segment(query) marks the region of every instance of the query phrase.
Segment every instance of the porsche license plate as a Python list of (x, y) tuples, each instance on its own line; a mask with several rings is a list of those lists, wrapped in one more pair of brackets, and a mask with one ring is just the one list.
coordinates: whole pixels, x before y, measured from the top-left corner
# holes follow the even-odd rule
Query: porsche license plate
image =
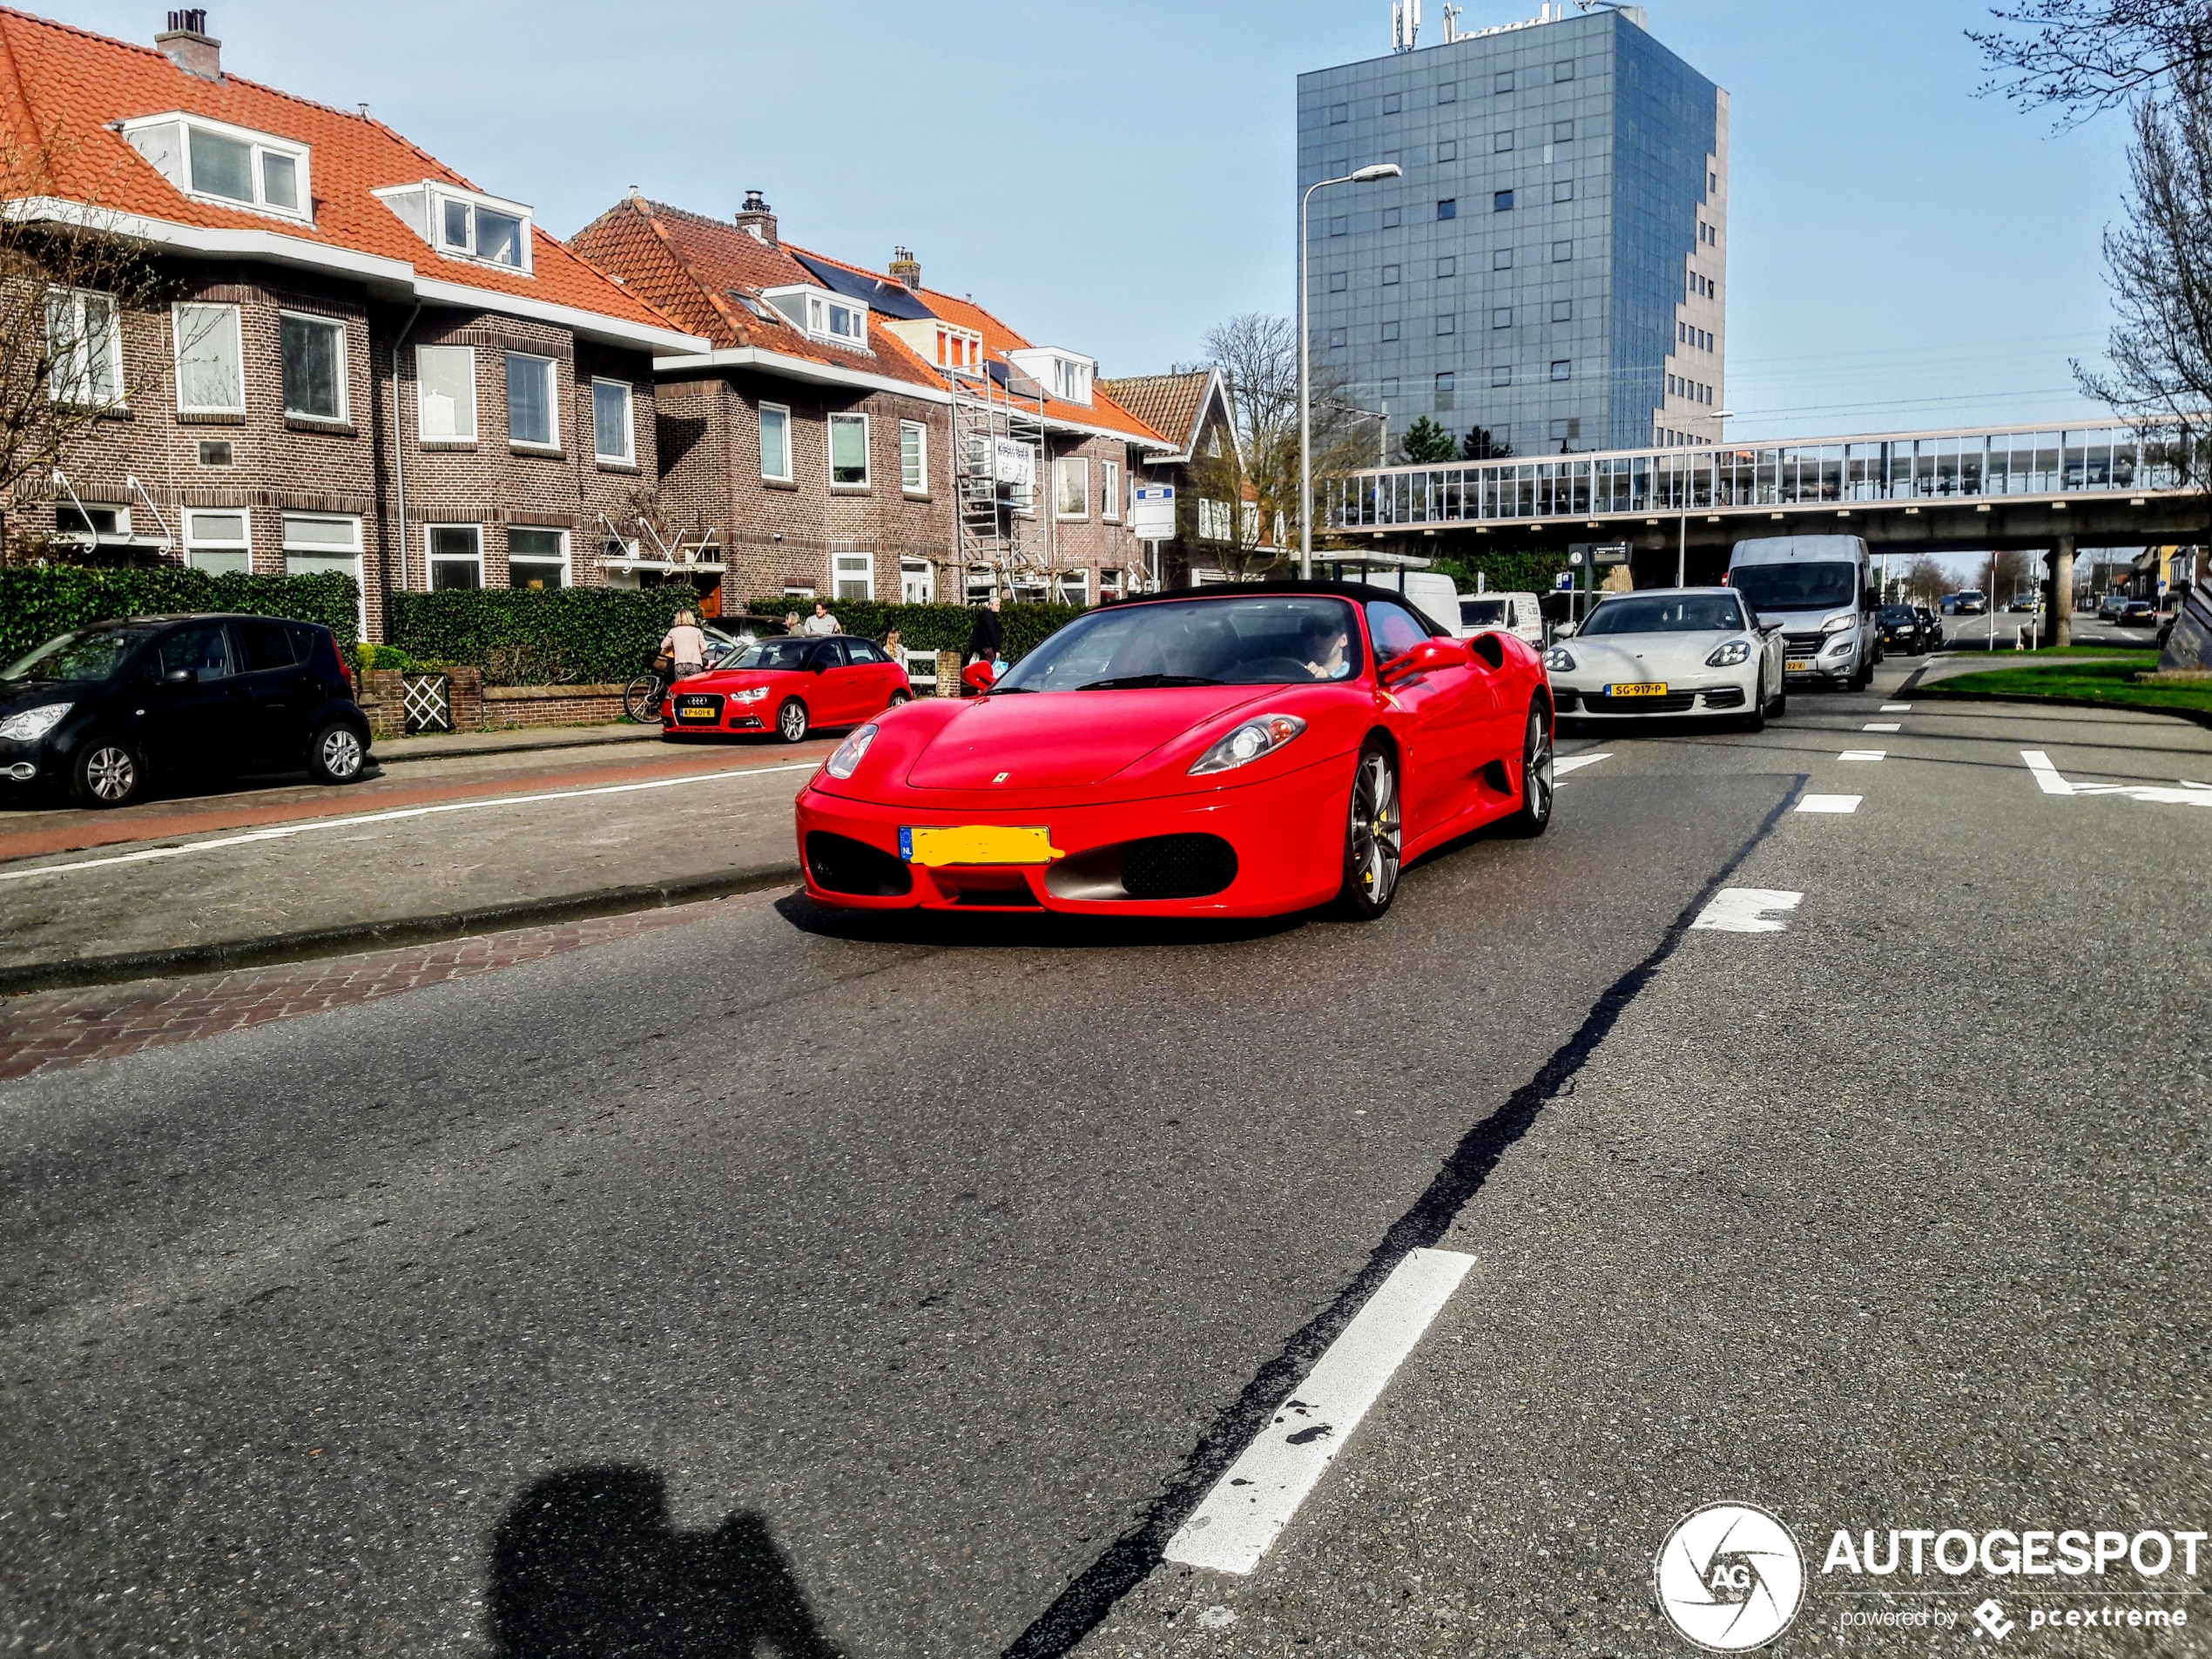
[(1787, 659), (1785, 665), (1786, 672), (1811, 672), (1816, 665), (1814, 659)]
[(1607, 695), (1615, 698), (1627, 698), (1666, 695), (1668, 689), (1667, 682), (1619, 684), (1609, 685), (1605, 688)]
[(1044, 826), (1018, 826), (980, 825), (954, 826), (901, 826), (899, 833), (900, 856), (905, 861), (931, 867), (951, 865), (1046, 865), (1066, 854), (1051, 845), (1049, 829)]

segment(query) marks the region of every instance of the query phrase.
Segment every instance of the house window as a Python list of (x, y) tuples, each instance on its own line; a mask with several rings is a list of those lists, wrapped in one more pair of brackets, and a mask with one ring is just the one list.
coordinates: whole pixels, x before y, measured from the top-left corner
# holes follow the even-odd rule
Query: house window
[(558, 435), (553, 360), (510, 352), (505, 355), (509, 444), (557, 448)]
[(1055, 599), (1063, 605), (1083, 607), (1089, 604), (1089, 572), (1086, 570), (1059, 573), (1056, 578)]
[(199, 466), (210, 468), (227, 468), (234, 465), (234, 446), (230, 440), (203, 440), (197, 441), (197, 462)]
[(47, 346), (53, 366), (48, 390), (52, 400), (99, 408), (119, 403), (123, 397), (121, 341), (118, 310), (111, 295), (87, 291), (55, 289), (48, 292), (46, 305)]
[(927, 428), (923, 422), (902, 421), (900, 424), (901, 489), (908, 495), (921, 495), (928, 492), (927, 446)]
[(1440, 142), (1437, 150), (1437, 162), (1445, 163), (1455, 160), (1457, 157), (1457, 144), (1455, 140), (1447, 140)]
[(1385, 342), (1397, 341), (1400, 336), (1400, 324), (1395, 320), (1382, 322), (1380, 338)]
[(965, 601), (971, 605), (986, 604), (997, 590), (996, 576), (989, 565), (972, 564), (967, 568), (964, 583)]
[(179, 414), (245, 414), (239, 309), (234, 305), (178, 304), (172, 310)]
[(1114, 568), (1102, 568), (1099, 572), (1100, 597), (1102, 602), (1117, 599), (1122, 597), (1125, 588), (1126, 574), (1123, 570)]
[(416, 348), (419, 432), (424, 442), (472, 442), (477, 436), (475, 352), (469, 346), (421, 346)]
[(1550, 364), (1550, 378), (1554, 381), (1563, 381), (1571, 379), (1571, 360), (1555, 360)]
[(784, 406), (765, 402), (759, 405), (759, 444), (761, 475), (764, 480), (790, 483), (793, 479), (789, 408)]
[(834, 414), (828, 416), (830, 479), (833, 486), (866, 488), (870, 482), (868, 448), (868, 418), (866, 415)]
[(187, 510), (184, 515), (185, 561), (188, 566), (213, 574), (251, 571), (250, 515), (245, 511), (206, 512)]
[(1436, 207), (1436, 218), (1440, 220), (1453, 219), (1456, 216), (1456, 199), (1448, 199), (1438, 201)]
[(1450, 371), (1437, 373), (1434, 381), (1433, 407), (1440, 412), (1453, 410), (1455, 401), (1455, 374)]
[(280, 314), (284, 412), (288, 415), (335, 421), (347, 419), (347, 333), (344, 324), (327, 319), (287, 313)]
[(928, 561), (903, 557), (900, 562), (900, 596), (903, 604), (930, 604), (934, 598), (934, 569)]
[(426, 526), (426, 542), (429, 586), (432, 590), (479, 590), (483, 586), (481, 529), (475, 525), (455, 526)]
[(1198, 534), (1202, 540), (1226, 542), (1231, 538), (1230, 506), (1228, 502), (1200, 497), (1197, 502)]
[(936, 331), (937, 365), (960, 373), (974, 373), (981, 370), (981, 337), (974, 332), (948, 326), (940, 326)]
[(512, 528), (508, 533), (509, 586), (517, 589), (556, 589), (570, 585), (568, 571), (568, 534), (561, 529)]
[(1348, 216), (1335, 216), (1329, 220), (1329, 229), (1328, 233), (1331, 237), (1338, 237), (1348, 234), (1349, 224)]
[(1087, 519), (1089, 515), (1089, 473), (1088, 458), (1082, 455), (1060, 457), (1055, 462), (1055, 516), (1062, 519)]
[(1119, 523), (1121, 516), (1121, 493), (1122, 463), (1112, 459), (1101, 462), (1100, 507), (1102, 520), (1111, 523)]
[(595, 456), (599, 462), (626, 466), (635, 464), (631, 385), (627, 382), (597, 378), (592, 381)]
[[(350, 577), (359, 587), (361, 583), (361, 524), (358, 517), (286, 514), (282, 516), (280, 529), (286, 574), (293, 576), (332, 573)], [(361, 620), (365, 627), (366, 592), (361, 595)]]
[(1400, 280), (1400, 267), (1396, 265), (1386, 265), (1382, 269), (1381, 281), (1383, 286), (1391, 286), (1399, 284)]
[(526, 219), (522, 214), (475, 201), (441, 196), (438, 199), (440, 252), (519, 269), (526, 267)]
[(1342, 349), (1347, 343), (1347, 330), (1343, 328), (1335, 328), (1329, 331), (1329, 344), (1332, 349)]
[(209, 125), (172, 115), (132, 120), (123, 126), (126, 140), (185, 193), (297, 219), (309, 219), (312, 197), (307, 179), (309, 148), (241, 128)]
[(787, 599), (801, 599), (811, 601), (816, 597), (816, 590), (813, 585), (786, 583), (782, 589), (782, 597)]
[(833, 593), (840, 600), (868, 601), (873, 598), (873, 555), (864, 553), (839, 553), (833, 556)]
[(1396, 377), (1386, 376), (1381, 382), (1381, 393), (1385, 401), (1395, 399), (1399, 394), (1399, 380)]

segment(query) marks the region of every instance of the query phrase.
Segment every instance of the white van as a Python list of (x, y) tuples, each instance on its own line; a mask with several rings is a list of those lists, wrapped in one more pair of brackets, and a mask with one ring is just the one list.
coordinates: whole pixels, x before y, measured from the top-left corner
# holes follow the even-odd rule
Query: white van
[(1399, 592), (1415, 608), (1436, 624), (1454, 629), (1456, 633), (1458, 595), (1451, 577), (1439, 572), (1392, 568), (1370, 570), (1356, 578), (1366, 584)]
[(1878, 613), (1879, 601), (1871, 555), (1864, 539), (1851, 536), (1792, 536), (1748, 539), (1736, 543), (1725, 582), (1748, 599), (1763, 624), (1779, 624), (1784, 637), (1785, 678), (1793, 683), (1824, 683), (1855, 691), (1864, 690), (1883, 655)]
[(1510, 632), (1541, 651), (1544, 644), (1544, 625), (1535, 593), (1493, 590), (1477, 594), (1460, 594), (1457, 600), (1460, 637), (1469, 637), (1485, 631)]

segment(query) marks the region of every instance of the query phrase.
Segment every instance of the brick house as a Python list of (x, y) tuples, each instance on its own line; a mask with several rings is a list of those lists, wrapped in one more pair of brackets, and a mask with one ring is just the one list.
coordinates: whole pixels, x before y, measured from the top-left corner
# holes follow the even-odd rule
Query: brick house
[[(1035, 345), (972, 300), (925, 287), (919, 264), (902, 249), (881, 273), (786, 242), (774, 213), (755, 191), (732, 219), (709, 218), (631, 195), (577, 234), (570, 245), (711, 347), (655, 359), (664, 513), (674, 523), (717, 534), (728, 547), (727, 603), (777, 596), (979, 602), (994, 591), (1085, 603), (1149, 586), (1124, 509), (1137, 468), (1176, 446), (1099, 388), (1094, 360), (1071, 350)], [(1012, 470), (1001, 476), (991, 437), (1005, 438)]]
[(10, 505), (11, 523), (111, 557), (164, 556), (208, 570), (347, 570), (361, 583), (365, 634), (381, 639), (389, 594), (423, 588), (595, 583), (635, 551), (638, 491), (658, 482), (652, 360), (708, 347), (536, 226), (529, 206), (486, 193), (367, 114), (331, 109), (225, 73), (203, 11), (176, 12), (151, 50), (11, 11), (0, 11), (0, 102), (12, 172), (6, 194), (15, 217), (113, 230), (150, 247), (165, 289), (162, 304), (133, 307), (94, 293), (50, 295), (82, 333), (73, 382), (106, 414), (64, 455), (57, 480)]

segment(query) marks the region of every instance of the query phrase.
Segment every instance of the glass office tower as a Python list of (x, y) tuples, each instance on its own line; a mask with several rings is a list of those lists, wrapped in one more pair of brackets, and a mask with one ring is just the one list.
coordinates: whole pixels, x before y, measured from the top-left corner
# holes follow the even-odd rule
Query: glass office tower
[(1728, 96), (1649, 35), (1640, 8), (1599, 7), (1563, 17), (1546, 15), (1298, 78), (1298, 190), (1372, 163), (1398, 162), (1405, 177), (1371, 185), (1334, 185), (1313, 195), (1309, 226), (1312, 359), (1318, 384), (1334, 379), (1362, 407), (1387, 407), (1393, 439), (1425, 415), (1464, 439), (1477, 427), (1517, 455), (1717, 441), (1723, 394)]

